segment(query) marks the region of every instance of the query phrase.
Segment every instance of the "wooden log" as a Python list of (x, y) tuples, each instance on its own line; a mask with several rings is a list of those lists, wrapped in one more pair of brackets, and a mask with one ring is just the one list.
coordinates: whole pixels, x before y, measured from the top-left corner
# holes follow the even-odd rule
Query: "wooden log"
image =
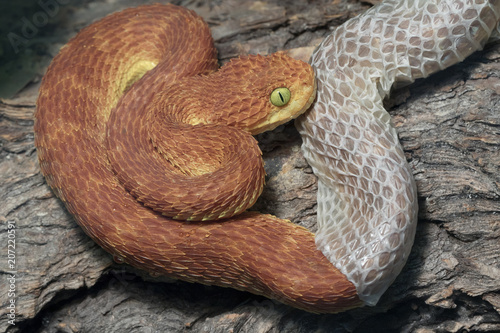
[[(258, 296), (232, 290), (151, 277), (130, 267), (114, 264), (112, 258), (84, 234), (46, 184), (39, 168), (33, 141), (32, 119), (41, 73), (33, 78), (32, 83), (12, 99), (0, 101), (0, 233), (2, 242), (0, 332), (261, 332), (387, 332), (470, 331), (493, 332), (500, 329), (500, 44), (494, 44), (468, 58), (465, 62), (405, 88), (395, 90), (386, 104), (389, 109), (417, 181), (420, 206), (416, 242), (406, 267), (376, 307), (358, 309), (335, 315), (313, 315)], [(235, 56), (247, 53), (267, 53), (290, 48), (295, 54), (310, 51), (335, 26), (365, 10), (370, 5), (349, 0), (302, 2), (220, 0), (216, 3), (201, 1), (180, 1), (176, 2), (198, 11), (211, 25), (222, 63)], [(268, 175), (266, 189), (254, 209), (289, 219), (314, 230), (316, 207), (316, 180), (300, 151), (301, 140), (292, 123), (258, 136), (264, 155)], [(81, 27), (106, 14), (140, 2), (130, 0), (123, 3), (100, 1), (82, 7), (66, 5), (61, 15), (70, 32), (46, 47), (51, 54)], [(7, 231), (9, 225), (15, 225), (16, 263), (11, 269), (7, 261)], [(6, 279), (15, 270), (15, 297), (8, 297)], [(15, 300), (15, 325), (8, 324), (10, 298)]]

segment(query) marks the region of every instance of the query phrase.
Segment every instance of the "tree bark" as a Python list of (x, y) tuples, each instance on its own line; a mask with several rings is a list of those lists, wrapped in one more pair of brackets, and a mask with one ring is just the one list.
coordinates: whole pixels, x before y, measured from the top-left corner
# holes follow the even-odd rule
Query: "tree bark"
[[(460, 64), (407, 87), (395, 90), (386, 102), (417, 182), (420, 207), (416, 239), (411, 255), (403, 271), (376, 307), (366, 307), (334, 315), (315, 315), (254, 295), (224, 288), (205, 286), (149, 276), (128, 266), (115, 264), (110, 256), (86, 236), (47, 185), (40, 171), (35, 150), (32, 118), (42, 70), (33, 76), (31, 83), (13, 98), (0, 100), (0, 230), (2, 249), (0, 268), (2, 274), (0, 320), (0, 332), (380, 332), (458, 332), (469, 331), (492, 332), (500, 329), (500, 44), (496, 43), (473, 55)], [(222, 64), (237, 55), (249, 53), (269, 53), (284, 49), (305, 58), (331, 29), (367, 9), (371, 5), (353, 0), (319, 1), (220, 1), (178, 1), (174, 2), (195, 10), (210, 24)], [(316, 209), (316, 178), (300, 152), (301, 139), (292, 123), (258, 136), (263, 152), (268, 176), (265, 191), (253, 209), (288, 219), (314, 230)], [(107, 14), (143, 2), (130, 0), (119, 3), (109, 0), (62, 5), (51, 28), (56, 38), (44, 40), (46, 58), (53, 57), (59, 48), (82, 27)], [(8, 262), (8, 226), (15, 226), (15, 263)], [(8, 322), (10, 300), (15, 300), (15, 326)], [(15, 283), (3, 283), (15, 274)], [(13, 284), (15, 297), (7, 296)]]

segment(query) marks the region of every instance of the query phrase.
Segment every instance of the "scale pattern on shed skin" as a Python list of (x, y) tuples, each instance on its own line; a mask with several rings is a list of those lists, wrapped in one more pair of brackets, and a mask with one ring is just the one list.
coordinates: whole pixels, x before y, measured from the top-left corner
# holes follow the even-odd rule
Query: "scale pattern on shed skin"
[(339, 27), (321, 43), (312, 55), (311, 63), (315, 70), (318, 82), (318, 97), (311, 110), (295, 122), (303, 138), (303, 153), (319, 179), (318, 200), (318, 229), (315, 242), (323, 254), (355, 284), (360, 298), (368, 305), (374, 305), (400, 272), (408, 257), (414, 240), (418, 208), (416, 186), (397, 136), (382, 102), (394, 84), (408, 84), (419, 78), (423, 78), (463, 60), (467, 56), (483, 47), (492, 33), (497, 33), (500, 13), (500, 1), (467, 1), (459, 0), (427, 1), (419, 0), (411, 1), (387, 0)]
[[(354, 286), (316, 248), (313, 234), (304, 228), (269, 215), (247, 212), (222, 222), (184, 222), (171, 219), (146, 207), (133, 198), (144, 194), (128, 192), (116, 176), (117, 171), (125, 183), (129, 180), (119, 169), (129, 169), (128, 163), (137, 163), (138, 171), (150, 171), (143, 161), (129, 161), (126, 154), (136, 154), (133, 144), (146, 145), (147, 141), (140, 132), (148, 126), (131, 127), (134, 122), (141, 123), (142, 106), (152, 101), (160, 94), (183, 94), (179, 91), (157, 92), (170, 82), (186, 80), (189, 88), (210, 92), (205, 98), (215, 95), (213, 88), (194, 86), (205, 80), (181, 79), (199, 73), (208, 73), (216, 68), (215, 51), (208, 26), (192, 12), (175, 6), (152, 5), (123, 11), (106, 18), (86, 28), (66, 45), (54, 59), (43, 79), (35, 116), (35, 138), (41, 169), (48, 183), (86, 233), (120, 262), (125, 262), (155, 274), (162, 274), (188, 281), (234, 288), (260, 294), (312, 312), (336, 312), (361, 305)], [(268, 70), (273, 77), (277, 74), (269, 67), (273, 61), (283, 61), (281, 69), (291, 76), (279, 78), (254, 100), (255, 91), (239, 90), (235, 99), (227, 101), (227, 97), (235, 97), (234, 92), (226, 92), (236, 81), (222, 81), (225, 101), (217, 101), (205, 116), (224, 117), (226, 123), (247, 127), (253, 134), (271, 128), (302, 113), (314, 97), (314, 77), (312, 67), (279, 54), (268, 57), (251, 57), (251, 61), (266, 69), (256, 76), (263, 78)], [(284, 85), (289, 86), (295, 98), (277, 113), (269, 109), (269, 95), (274, 87)], [(241, 114), (224, 116), (225, 104), (235, 104), (248, 99), (251, 107), (247, 120), (240, 118)], [(252, 66), (244, 58), (222, 71), (236, 71), (239, 77)], [(184, 165), (167, 165), (168, 169), (180, 180)], [(189, 118), (188, 122), (201, 123), (210, 121), (174, 113), (166, 117)], [(224, 180), (213, 184), (216, 196), (225, 185)], [(141, 74), (157, 65), (135, 85), (131, 85)], [(152, 138), (159, 146), (162, 139), (158, 140), (153, 130)], [(265, 99), (265, 108), (254, 108)], [(194, 157), (188, 164), (198, 164), (198, 160)], [(256, 143), (248, 133), (246, 141)], [(152, 151), (152, 147), (142, 146), (145, 151)], [(110, 113), (112, 120), (105, 129)], [(180, 141), (177, 148), (186, 149)], [(291, 113), (283, 112), (290, 105)], [(182, 207), (175, 214), (184, 214)], [(156, 147), (160, 151), (172, 148)], [(165, 125), (164, 118), (157, 125)], [(191, 154), (197, 147), (189, 147)], [(186, 33), (189, 38), (178, 38)], [(174, 68), (164, 73), (163, 68)], [(184, 102), (182, 98), (173, 104)]]

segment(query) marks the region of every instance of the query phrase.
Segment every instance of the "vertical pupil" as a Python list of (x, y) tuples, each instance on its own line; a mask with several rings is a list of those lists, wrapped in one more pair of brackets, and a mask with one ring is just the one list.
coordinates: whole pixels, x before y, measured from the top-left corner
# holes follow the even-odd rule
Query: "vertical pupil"
[(282, 102), (284, 102), (284, 98), (281, 92), (279, 91), (278, 93), (280, 98)]

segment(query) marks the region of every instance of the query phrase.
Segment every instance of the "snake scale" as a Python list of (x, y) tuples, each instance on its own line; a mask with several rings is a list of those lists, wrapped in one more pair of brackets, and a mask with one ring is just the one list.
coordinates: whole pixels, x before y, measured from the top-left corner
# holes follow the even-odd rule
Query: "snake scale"
[[(417, 215), (417, 196), (412, 174), (382, 101), (395, 83), (410, 83), (456, 63), (483, 46), (493, 33), (498, 35), (500, 1), (462, 0), (387, 0), (343, 24), (325, 39), (311, 57), (311, 67), (282, 53), (265, 56), (246, 56), (232, 61), (217, 71), (216, 53), (208, 26), (194, 12), (171, 5), (150, 5), (129, 9), (111, 15), (85, 28), (66, 45), (54, 59), (42, 81), (35, 116), (35, 140), (41, 169), (48, 183), (86, 233), (118, 260), (148, 271), (188, 281), (239, 289), (262, 295), (311, 312), (337, 312), (367, 304), (373, 306), (403, 268), (413, 244)], [(296, 125), (303, 139), (303, 153), (318, 178), (318, 232), (314, 235), (306, 229), (273, 216), (247, 211), (261, 193), (265, 174), (258, 146), (252, 135), (269, 130), (297, 116)]]

